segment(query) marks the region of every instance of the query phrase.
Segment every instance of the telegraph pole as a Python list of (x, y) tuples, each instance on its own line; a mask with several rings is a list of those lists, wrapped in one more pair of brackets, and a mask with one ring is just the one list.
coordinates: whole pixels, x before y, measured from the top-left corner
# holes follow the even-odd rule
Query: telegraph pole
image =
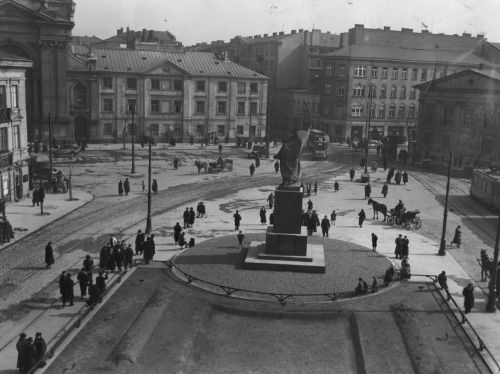
[(135, 174), (135, 141), (134, 139), (135, 129), (134, 116), (135, 108), (133, 105), (132, 110), (132, 163), (131, 174)]
[(150, 234), (152, 230), (151, 213), (151, 145), (152, 139), (150, 135), (148, 139), (149, 144), (148, 163), (148, 198), (147, 213), (147, 217), (145, 233)]
[(443, 223), (441, 240), (438, 255), (442, 256), (446, 255), (446, 242), (445, 237), (446, 233), (447, 217), (448, 205), (449, 191), (450, 185), (451, 171), (453, 155), (453, 151), (450, 151), (449, 160), (448, 173), (447, 180), (446, 193), (444, 210), (443, 219)]

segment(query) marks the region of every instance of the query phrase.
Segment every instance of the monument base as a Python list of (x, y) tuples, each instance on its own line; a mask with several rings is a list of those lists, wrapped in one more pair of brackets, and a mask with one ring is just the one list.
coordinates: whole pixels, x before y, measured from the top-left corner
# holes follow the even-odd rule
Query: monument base
[(305, 256), (282, 255), (274, 254), (268, 254), (265, 252), (266, 242), (256, 242), (252, 241), (249, 248), (246, 258), (243, 265), (243, 269), (254, 270), (291, 271), (294, 272), (317, 273), (325, 273), (326, 270), (323, 245), (313, 244), (307, 244), (307, 251)]

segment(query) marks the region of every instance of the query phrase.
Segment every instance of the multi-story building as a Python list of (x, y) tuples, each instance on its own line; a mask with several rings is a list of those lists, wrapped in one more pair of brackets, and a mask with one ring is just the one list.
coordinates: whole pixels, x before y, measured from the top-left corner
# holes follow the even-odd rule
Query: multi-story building
[(207, 136), (234, 139), (238, 137), (254, 140), (263, 138), (266, 133), (267, 92), (269, 78), (212, 53), (196, 52), (158, 52), (123, 49), (97, 49), (75, 46), (68, 58), (67, 89), (69, 100), (68, 110), (74, 121), (73, 133), (68, 136), (72, 138), (85, 138), (93, 142), (107, 142), (120, 141), (134, 133), (150, 135), (163, 139), (172, 137), (177, 141), (189, 141), (192, 136), (196, 142)]
[(117, 34), (107, 39), (95, 42), (91, 44), (97, 48), (102, 48), (106, 49), (115, 48), (124, 48), (141, 50), (160, 51), (182, 51), (182, 43), (177, 41), (175, 35), (174, 35), (168, 31), (160, 31), (143, 29), (142, 31), (138, 31), (130, 30), (128, 26), (125, 31), (121, 28), (117, 30)]
[(410, 28), (395, 32), (386, 27), (382, 29), (366, 29), (360, 24), (349, 30), (347, 40), (348, 44), (337, 50), (323, 56), (323, 64), (321, 106), (321, 129), (327, 129), (332, 138), (349, 136), (353, 139), (363, 139), (369, 126), (369, 136), (373, 139), (379, 139), (390, 134), (411, 137), (417, 124), (418, 100), (418, 84), (440, 78), (469, 68), (484, 69), (494, 69), (500, 67), (481, 53), (486, 42), (482, 35), (472, 38), (470, 34), (454, 35), (433, 34), (425, 30), (420, 33), (414, 33)]
[(420, 90), (419, 101), (420, 105), (419, 116), (418, 146), (417, 150), (421, 157), (432, 158), (440, 158), (448, 155), (450, 151), (454, 151), (454, 164), (459, 167), (472, 166), (500, 166), (500, 73), (492, 71), (469, 69), (452, 75), (421, 84), (416, 87)]
[(4, 212), (5, 203), (22, 198), (28, 191), (28, 167), (29, 155), (27, 141), (26, 104), (26, 71), (32, 67), (32, 62), (24, 58), (4, 52), (0, 52), (0, 212)]

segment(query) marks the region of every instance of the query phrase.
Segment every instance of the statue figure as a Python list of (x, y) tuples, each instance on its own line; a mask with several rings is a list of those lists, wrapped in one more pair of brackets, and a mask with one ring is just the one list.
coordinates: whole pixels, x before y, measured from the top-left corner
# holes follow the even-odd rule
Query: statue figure
[(281, 185), (284, 186), (299, 185), (300, 181), (300, 157), (308, 140), (310, 131), (308, 130), (297, 131), (295, 134), (284, 142), (279, 152), (273, 158), (280, 160), (280, 169), (282, 177), (282, 181)]

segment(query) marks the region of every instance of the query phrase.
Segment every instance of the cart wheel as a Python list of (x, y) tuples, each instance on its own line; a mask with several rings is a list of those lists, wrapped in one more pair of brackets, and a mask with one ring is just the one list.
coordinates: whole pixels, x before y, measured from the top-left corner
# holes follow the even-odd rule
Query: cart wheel
[(413, 221), (413, 226), (417, 229), (421, 228), (422, 227), (422, 223), (421, 219), (417, 217)]
[(395, 221), (396, 225), (401, 225), (402, 223), (401, 218), (397, 217), (396, 216)]
[(387, 223), (392, 226), (394, 225), (394, 218), (392, 217), (388, 217), (387, 219)]
[(402, 227), (407, 230), (410, 230), (410, 222), (406, 221), (402, 223)]

